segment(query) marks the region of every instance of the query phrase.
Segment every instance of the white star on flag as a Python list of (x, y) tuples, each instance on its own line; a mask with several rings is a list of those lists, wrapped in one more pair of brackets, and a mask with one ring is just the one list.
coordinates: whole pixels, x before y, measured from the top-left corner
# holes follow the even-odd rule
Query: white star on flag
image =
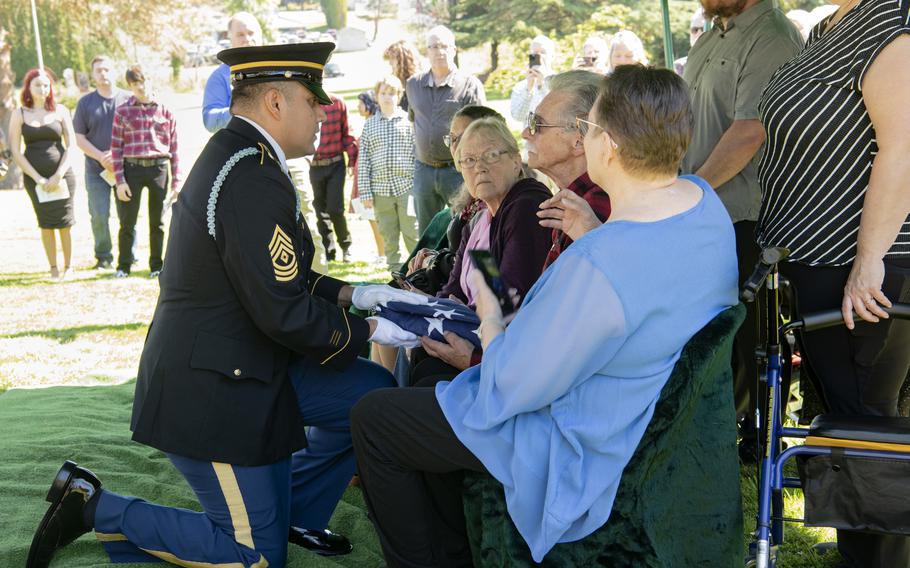
[(433, 317), (435, 318), (441, 316), (447, 319), (452, 319), (456, 313), (455, 309), (450, 310), (438, 310), (434, 311)]
[(443, 321), (438, 319), (432, 318), (424, 318), (428, 323), (427, 336), (431, 336), (432, 331), (434, 330), (438, 331), (441, 336), (444, 336)]

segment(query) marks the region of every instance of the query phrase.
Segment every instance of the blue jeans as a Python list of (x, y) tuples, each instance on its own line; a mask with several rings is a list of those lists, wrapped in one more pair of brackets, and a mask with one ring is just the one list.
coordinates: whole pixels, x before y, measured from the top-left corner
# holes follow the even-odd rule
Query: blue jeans
[(99, 173), (90, 165), (86, 164), (85, 175), (85, 184), (88, 196), (88, 205), (94, 242), (95, 257), (99, 261), (113, 262), (112, 243), (109, 222), (113, 189), (100, 177)]
[(417, 160), (415, 164), (413, 194), (418, 224), (418, 234), (422, 234), (429, 225), (434, 216), (452, 202), (463, 182), (463, 176), (452, 166), (440, 168), (434, 168)]

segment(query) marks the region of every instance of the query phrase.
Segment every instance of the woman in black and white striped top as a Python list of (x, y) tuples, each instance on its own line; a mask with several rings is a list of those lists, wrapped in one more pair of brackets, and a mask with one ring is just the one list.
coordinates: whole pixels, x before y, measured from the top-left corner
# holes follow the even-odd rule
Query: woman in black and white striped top
[[(807, 333), (801, 338), (808, 367), (821, 382), (828, 407), (835, 413), (896, 415), (899, 391), (910, 366), (910, 322), (886, 320), (854, 329), (852, 311), (871, 323), (887, 316), (881, 309), (892, 301), (910, 302), (910, 93), (910, 0), (834, 0), (840, 8), (813, 30), (803, 51), (775, 73), (763, 94), (759, 112), (768, 136), (758, 173), (763, 192), (757, 235), (760, 246), (784, 246), (791, 250), (790, 260), (780, 268), (790, 278), (802, 313), (841, 306), (848, 326)], [(848, 566), (910, 566), (910, 538), (838, 531), (839, 548)]]

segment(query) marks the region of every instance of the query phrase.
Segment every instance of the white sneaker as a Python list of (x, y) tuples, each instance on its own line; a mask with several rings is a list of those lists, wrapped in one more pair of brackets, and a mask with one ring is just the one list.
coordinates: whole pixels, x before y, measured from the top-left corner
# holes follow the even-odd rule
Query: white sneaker
[(129, 273), (118, 269), (113, 277), (119, 279), (125, 278), (129, 276)]
[(161, 272), (161, 270), (150, 271), (149, 277), (150, 279), (154, 279), (158, 278)]

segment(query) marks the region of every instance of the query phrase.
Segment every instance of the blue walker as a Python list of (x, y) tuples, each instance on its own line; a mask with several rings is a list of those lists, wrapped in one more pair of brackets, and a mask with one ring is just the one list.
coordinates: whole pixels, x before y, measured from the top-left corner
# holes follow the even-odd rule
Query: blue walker
[[(761, 379), (767, 392), (767, 398), (763, 409), (756, 408), (756, 423), (761, 425), (763, 445), (759, 469), (757, 526), (746, 563), (747, 568), (773, 568), (777, 563), (777, 548), (783, 540), (783, 521), (804, 523), (804, 519), (783, 518), (783, 488), (802, 488), (800, 478), (784, 477), (784, 466), (790, 458), (797, 456), (837, 456), (837, 459), (866, 458), (905, 462), (910, 462), (910, 418), (822, 414), (814, 418), (809, 428), (784, 427), (781, 418), (781, 374), (782, 370), (781, 339), (799, 330), (810, 331), (843, 324), (840, 309), (807, 314), (784, 325), (781, 320), (779, 263), (786, 259), (789, 251), (782, 248), (763, 249), (759, 263), (741, 292), (740, 299), (752, 303), (763, 286), (765, 291), (768, 328), (764, 354), (765, 374)], [(891, 318), (910, 319), (910, 304), (896, 304), (886, 310)], [(782, 449), (783, 438), (802, 439), (805, 443)], [(904, 526), (876, 532), (909, 534), (908, 527)], [(910, 520), (910, 508), (905, 515)]]

